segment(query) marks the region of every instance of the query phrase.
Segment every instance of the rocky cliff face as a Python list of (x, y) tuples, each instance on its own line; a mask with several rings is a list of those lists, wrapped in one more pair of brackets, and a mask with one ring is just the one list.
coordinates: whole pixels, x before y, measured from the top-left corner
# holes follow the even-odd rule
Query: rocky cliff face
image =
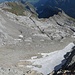
[[(64, 55), (64, 58), (66, 59), (62, 60), (62, 63), (60, 64), (63, 64), (61, 68), (57, 71), (56, 70), (54, 74), (49, 74), (52, 75), (65, 75), (63, 74), (67, 75), (70, 74), (75, 75), (75, 46), (74, 46), (71, 51), (66, 53), (66, 55)], [(65, 62), (63, 65), (64, 60)], [(60, 66), (60, 65), (59, 64), (59, 66)]]
[(69, 70), (74, 71), (75, 69), (75, 45), (72, 49), (72, 51), (66, 54), (65, 57), (66, 61), (64, 65), (62, 67), (63, 70)]

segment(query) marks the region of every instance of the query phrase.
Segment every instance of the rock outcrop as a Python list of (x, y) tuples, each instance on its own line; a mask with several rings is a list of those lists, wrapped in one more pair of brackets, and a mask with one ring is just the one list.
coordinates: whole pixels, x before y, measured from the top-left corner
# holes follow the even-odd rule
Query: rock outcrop
[(66, 61), (64, 65), (62, 67), (63, 70), (69, 70), (74, 71), (75, 69), (75, 45), (72, 49), (72, 51), (66, 54), (65, 57)]
[[(66, 59), (62, 60), (62, 64), (63, 64), (61, 68), (57, 71), (53, 71), (50, 75), (67, 75), (72, 74), (70, 75), (75, 75), (75, 45), (69, 53), (68, 51), (66, 55), (64, 55), (64, 58)], [(64, 62), (65, 60), (65, 64)], [(60, 66), (59, 64), (58, 66)]]
[[(9, 19), (15, 22), (20, 25), (22, 24), (22, 25), (27, 27), (32, 31), (34, 32), (32, 33), (30, 33), (33, 38), (38, 37), (44, 39), (52, 40), (56, 41), (60, 41), (63, 40), (63, 39), (68, 37), (75, 38), (74, 32), (75, 34), (75, 29), (74, 24), (75, 26), (75, 20), (74, 20), (65, 14), (63, 11), (58, 13), (59, 14), (55, 15), (52, 17), (45, 19), (40, 19), (36, 16), (33, 15), (35, 15), (35, 11), (31, 8), (30, 9), (30, 11), (25, 10), (24, 14), (26, 14), (24, 16), (18, 15), (13, 14), (7, 11), (3, 10), (0, 10), (2, 13), (8, 17), (8, 21)], [(25, 7), (28, 8), (29, 8), (29, 6), (30, 6), (27, 2)], [(10, 3), (9, 5), (11, 6), (16, 4), (14, 4)], [(23, 31), (21, 30), (18, 31), (21, 33), (23, 33)], [(26, 36), (24, 33), (23, 36)], [(17, 4), (15, 5), (18, 7)], [(2, 7), (0, 8), (2, 9)]]

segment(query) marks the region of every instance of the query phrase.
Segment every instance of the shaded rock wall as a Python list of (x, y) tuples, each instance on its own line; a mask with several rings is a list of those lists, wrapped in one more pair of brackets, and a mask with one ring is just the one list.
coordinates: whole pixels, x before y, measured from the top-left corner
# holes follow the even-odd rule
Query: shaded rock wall
[[(65, 61), (64, 65), (62, 61), (62, 64), (63, 64), (61, 68), (57, 71), (52, 71), (54, 72), (49, 75), (70, 75), (68, 74), (73, 75), (75, 75), (75, 45), (69, 53), (68, 51), (66, 55), (64, 55), (64, 59), (65, 58), (63, 61), (65, 60)], [(58, 66), (60, 66), (59, 64)]]

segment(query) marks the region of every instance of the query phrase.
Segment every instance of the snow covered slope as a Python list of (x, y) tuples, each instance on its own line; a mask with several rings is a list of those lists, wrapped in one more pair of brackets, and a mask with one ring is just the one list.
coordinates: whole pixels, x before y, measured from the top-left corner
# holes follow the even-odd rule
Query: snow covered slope
[[(37, 59), (34, 58), (27, 61), (31, 61), (32, 62), (32, 65), (28, 65), (27, 67), (31, 67), (32, 70), (35, 70), (44, 74), (44, 75), (46, 75), (52, 72), (53, 70), (57, 70), (61, 68), (61, 67), (65, 63), (61, 64), (62, 60), (64, 59), (64, 56), (67, 52), (71, 51), (72, 47), (75, 45), (73, 43), (71, 43), (63, 49), (64, 49), (56, 51), (51, 53), (41, 53), (41, 55), (43, 55), (43, 57), (42, 58), (40, 58), (39, 59), (37, 58)], [(64, 62), (65, 62), (65, 61)], [(60, 64), (60, 65), (59, 64)], [(59, 66), (58, 66), (59, 65)], [(56, 67), (57, 66), (57, 67)]]

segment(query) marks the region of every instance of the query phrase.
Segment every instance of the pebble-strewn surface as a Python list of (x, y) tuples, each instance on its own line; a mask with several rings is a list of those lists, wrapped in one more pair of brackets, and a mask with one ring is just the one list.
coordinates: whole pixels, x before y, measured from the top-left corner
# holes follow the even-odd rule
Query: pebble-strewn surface
[[(63, 48), (71, 42), (73, 42), (75, 39), (75, 29), (74, 24), (75, 26), (75, 21), (73, 20), (69, 17), (63, 12), (62, 13), (58, 13), (58, 15), (54, 15), (54, 16), (47, 19), (40, 19), (33, 16), (32, 13), (25, 11), (26, 15), (27, 16), (19, 16), (18, 14), (18, 16), (9, 12), (2, 10), (2, 7), (0, 9), (0, 67), (1, 65), (0, 71), (0, 75), (42, 75), (42, 74), (35, 71), (31, 71), (30, 68), (25, 67), (28, 65), (32, 65), (30, 64), (32, 63), (24, 61), (32, 58), (30, 57), (37, 56), (35, 57), (40, 58), (43, 56), (39, 53), (49, 53), (54, 51), (63, 49)], [(39, 68), (42, 67), (37, 65), (34, 67), (38, 66)], [(31, 59), (35, 59), (37, 58), (33, 58)], [(0, 5), (1, 6), (3, 5)]]

